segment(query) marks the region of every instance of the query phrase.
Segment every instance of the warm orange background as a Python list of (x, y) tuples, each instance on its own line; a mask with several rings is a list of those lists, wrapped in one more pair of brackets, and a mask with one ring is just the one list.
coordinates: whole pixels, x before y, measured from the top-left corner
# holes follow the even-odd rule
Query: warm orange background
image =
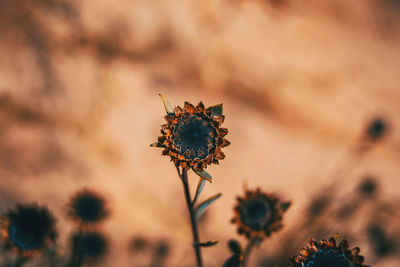
[[(155, 240), (166, 239), (172, 246), (168, 266), (192, 266), (191, 235), (181, 186), (174, 167), (159, 149), (148, 147), (157, 138), (165, 111), (157, 94), (162, 92), (174, 105), (182, 105), (185, 100), (196, 103), (202, 99), (206, 105), (223, 103), (231, 145), (224, 150), (227, 157), (219, 165), (207, 169), (214, 177), (214, 183), (206, 186), (202, 198), (222, 191), (223, 197), (212, 206), (206, 223), (199, 226), (202, 240), (219, 239), (221, 243), (216, 247), (203, 249), (207, 266), (221, 266), (228, 253), (225, 241), (235, 236), (235, 227), (229, 223), (236, 195), (241, 194), (245, 183), (251, 188), (260, 186), (267, 191), (274, 191), (294, 202), (285, 219), (286, 228), (267, 242), (252, 257), (250, 266), (257, 266), (257, 260), (266, 253), (272, 253), (285, 231), (296, 225), (311, 197), (333, 183), (344, 193), (351, 191), (363, 175), (370, 174), (378, 177), (384, 199), (398, 201), (400, 164), (400, 6), (396, 1), (294, 0), (257, 1), (251, 0), (157, 1), (153, 0), (43, 1), (1, 0), (0, 5), (0, 206), (2, 211), (12, 207), (15, 202), (37, 202), (47, 205), (57, 217), (61, 247), (67, 252), (66, 242), (73, 227), (65, 217), (65, 203), (74, 192), (84, 187), (96, 190), (107, 198), (112, 214), (102, 227), (112, 245), (110, 254), (103, 266), (135, 266), (127, 248), (132, 237), (138, 235)], [(389, 123), (389, 134), (361, 157), (352, 152), (369, 120), (378, 115)], [(349, 241), (360, 246), (369, 263), (377, 267), (399, 266), (399, 257), (395, 255), (381, 261), (375, 261), (364, 238)], [(192, 190), (197, 182), (192, 174)], [(333, 225), (332, 234), (338, 231)]]

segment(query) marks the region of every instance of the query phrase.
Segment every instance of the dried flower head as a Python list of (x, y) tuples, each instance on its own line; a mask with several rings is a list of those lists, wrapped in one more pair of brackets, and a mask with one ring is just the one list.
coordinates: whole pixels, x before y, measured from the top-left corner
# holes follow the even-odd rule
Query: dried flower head
[(86, 224), (89, 223), (94, 223), (98, 222), (107, 217), (109, 213), (105, 205), (105, 200), (101, 196), (94, 192), (85, 189), (78, 192), (72, 197), (68, 206), (68, 212), (69, 216), (80, 223)]
[(5, 249), (13, 251), (20, 257), (27, 258), (34, 256), (41, 253), (51, 245), (55, 244), (55, 240), (57, 236), (57, 233), (55, 229), (55, 219), (46, 207), (40, 207), (35, 204), (30, 204), (26, 205), (18, 204), (15, 210), (11, 210), (1, 218), (0, 233)]
[(108, 241), (106, 237), (102, 233), (94, 231), (90, 231), (88, 232), (79, 232), (75, 233), (72, 237), (72, 247), (75, 252), (78, 256), (80, 260), (85, 261), (94, 261), (102, 258), (106, 253), (108, 249)]
[(158, 143), (151, 145), (164, 148), (162, 154), (170, 157), (177, 167), (181, 167), (187, 169), (191, 168), (196, 171), (201, 172), (209, 165), (213, 163), (218, 164), (225, 156), (221, 149), (231, 144), (225, 137), (229, 131), (225, 128), (220, 127), (224, 121), (224, 115), (222, 115), (222, 104), (206, 108), (201, 101), (196, 107), (186, 101), (183, 108), (178, 106), (173, 109), (170, 105), (166, 105), (167, 115), (165, 116), (166, 124), (162, 125), (161, 135), (158, 139)]
[(322, 240), (319, 242), (312, 240), (309, 242), (308, 246), (300, 250), (300, 255), (290, 258), (290, 266), (295, 267), (368, 267), (367, 265), (363, 265), (364, 260), (363, 256), (359, 255), (360, 249), (357, 247), (350, 249), (346, 240), (344, 240), (337, 246), (336, 241), (337, 235), (336, 235), (327, 241), (326, 240)]
[(261, 240), (270, 236), (272, 232), (280, 230), (283, 226), (282, 221), (283, 214), (288, 207), (287, 206), (284, 210), (281, 205), (280, 199), (272, 194), (263, 193), (258, 187), (255, 191), (248, 190), (244, 198), (238, 197), (237, 200), (237, 204), (234, 208), (235, 215), (231, 222), (238, 224), (238, 234), (244, 234), (248, 239), (257, 238)]

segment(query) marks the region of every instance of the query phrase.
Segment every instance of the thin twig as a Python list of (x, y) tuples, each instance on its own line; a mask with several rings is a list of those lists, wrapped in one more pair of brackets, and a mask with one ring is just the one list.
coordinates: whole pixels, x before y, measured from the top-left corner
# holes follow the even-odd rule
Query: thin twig
[(199, 243), (199, 239), (197, 227), (197, 223), (195, 218), (194, 209), (191, 200), (190, 192), (189, 188), (187, 170), (183, 168), (182, 169), (182, 174), (180, 171), (179, 167), (177, 167), (178, 174), (180, 177), (182, 181), (184, 189), (185, 197), (186, 202), (190, 216), (191, 225), (193, 237), (193, 245), (195, 252), (197, 264), (198, 267), (202, 267), (203, 266), (202, 261), (200, 247), (194, 245)]

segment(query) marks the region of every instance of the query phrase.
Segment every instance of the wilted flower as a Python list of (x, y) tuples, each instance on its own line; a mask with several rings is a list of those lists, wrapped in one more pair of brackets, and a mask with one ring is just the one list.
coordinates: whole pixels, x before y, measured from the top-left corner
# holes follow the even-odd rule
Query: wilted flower
[(162, 154), (170, 157), (177, 167), (181, 167), (187, 169), (191, 168), (196, 171), (201, 172), (209, 165), (213, 163), (218, 164), (225, 156), (221, 149), (231, 143), (224, 137), (229, 133), (227, 129), (221, 127), (225, 117), (222, 114), (222, 104), (206, 108), (201, 101), (196, 107), (186, 101), (183, 108), (178, 106), (173, 108), (167, 103), (166, 105), (167, 115), (165, 116), (166, 124), (162, 125), (161, 135), (153, 146), (164, 148)]
[(81, 261), (94, 261), (99, 259), (105, 255), (108, 249), (108, 241), (102, 233), (94, 231), (87, 232), (81, 232), (75, 233), (72, 237), (72, 246), (74, 253), (79, 258), (78, 262)]
[(363, 265), (364, 260), (363, 256), (359, 255), (360, 249), (357, 247), (350, 249), (346, 240), (344, 240), (338, 245), (336, 245), (336, 241), (337, 235), (329, 239), (329, 241), (323, 240), (319, 242), (312, 240), (309, 242), (308, 246), (300, 250), (300, 255), (290, 258), (290, 266), (295, 267), (367, 267), (367, 265)]
[(95, 223), (100, 221), (108, 216), (108, 211), (105, 205), (105, 200), (100, 196), (97, 193), (84, 189), (73, 196), (68, 206), (68, 214), (75, 220), (81, 223), (87, 224), (88, 223)]
[(244, 198), (238, 197), (237, 200), (237, 204), (234, 209), (235, 213), (232, 223), (238, 224), (238, 234), (244, 234), (249, 239), (254, 238), (263, 239), (270, 236), (272, 232), (277, 231), (283, 227), (282, 220), (283, 213), (285, 212), (288, 207), (284, 209), (281, 204), (280, 199), (272, 194), (263, 193), (259, 188), (252, 191), (248, 190)]
[(15, 210), (11, 210), (3, 216), (1, 220), (0, 233), (4, 247), (17, 253), (20, 257), (27, 258), (39, 254), (49, 247), (50, 245), (55, 244), (57, 233), (55, 229), (55, 220), (49, 210), (45, 207), (40, 207), (35, 204), (30, 204), (26, 205), (18, 204)]

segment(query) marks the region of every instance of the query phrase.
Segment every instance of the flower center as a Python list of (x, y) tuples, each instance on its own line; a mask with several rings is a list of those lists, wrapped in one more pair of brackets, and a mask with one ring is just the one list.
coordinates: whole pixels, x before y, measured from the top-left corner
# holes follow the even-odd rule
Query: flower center
[(31, 220), (15, 222), (11, 222), (9, 229), (9, 233), (10, 239), (19, 249), (24, 250), (34, 250), (40, 248), (44, 243), (46, 236), (46, 226), (42, 224), (43, 222), (42, 220), (38, 220), (34, 218), (24, 218)]
[(215, 147), (215, 130), (208, 121), (203, 118), (193, 115), (187, 115), (180, 120), (176, 126), (173, 131), (173, 141), (175, 146), (179, 151), (183, 155), (187, 158), (190, 159), (200, 158), (201, 159), (205, 158), (210, 153), (211, 149)]
[(353, 267), (352, 263), (347, 259), (343, 253), (337, 253), (337, 252), (330, 249), (322, 249), (313, 254), (311, 258), (305, 262), (304, 267)]
[(84, 221), (88, 221), (93, 222), (99, 220), (102, 216), (102, 204), (100, 200), (92, 196), (88, 195), (85, 195), (80, 197), (78, 201), (75, 203), (75, 207), (76, 213), (80, 219)]
[(270, 220), (272, 215), (271, 213), (271, 209), (269, 205), (269, 204), (264, 201), (257, 199), (253, 199), (244, 205), (242, 210), (241, 217), (242, 220), (246, 225), (255, 230), (261, 230)]

